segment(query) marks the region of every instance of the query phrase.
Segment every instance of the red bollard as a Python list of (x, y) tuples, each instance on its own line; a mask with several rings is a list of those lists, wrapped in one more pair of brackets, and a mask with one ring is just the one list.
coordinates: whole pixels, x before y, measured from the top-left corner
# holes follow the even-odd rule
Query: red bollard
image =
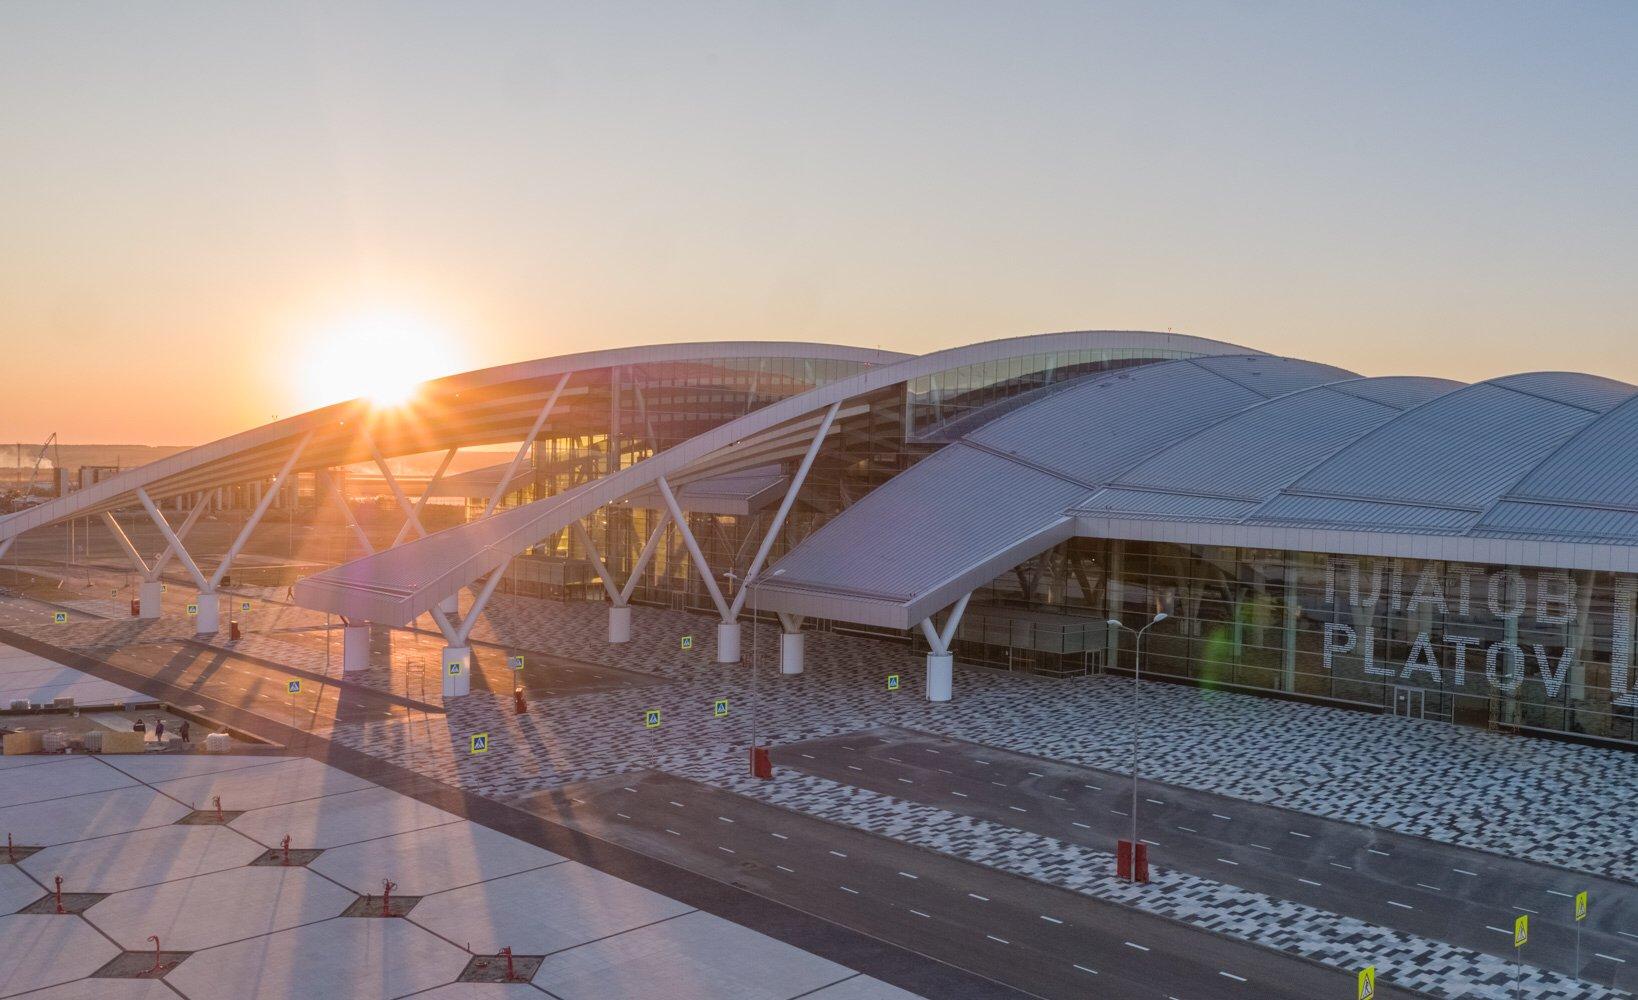
[(527, 705), (523, 686), (519, 686), (514, 689), (514, 694), (515, 714), (527, 714)]
[(147, 939), (155, 943), (155, 965), (147, 972), (154, 975), (163, 973), (164, 969), (161, 954), (159, 938), (155, 935), (150, 935)]
[(387, 917), (392, 916), (390, 909), (390, 893), (392, 889), (396, 887), (395, 883), (389, 880), (383, 880), (383, 886), (382, 909), (382, 916)]
[(754, 777), (761, 779), (771, 779), (772, 775), (771, 762), (767, 747), (753, 747), (751, 753), (752, 773)]
[(501, 954), (505, 956), (507, 968), (506, 971), (506, 981), (511, 982), (518, 981), (518, 977), (516, 976), (511, 948), (509, 946), (501, 949)]
[(131, 617), (140, 617), (140, 599), (134, 597), (130, 602), (130, 611)]
[(62, 900), (62, 876), (59, 875), (55, 877), (55, 895), (56, 913), (60, 915), (66, 913)]
[(1117, 876), (1120, 880), (1142, 883), (1148, 883), (1147, 845), (1139, 842), (1136, 847), (1134, 860), (1133, 842), (1121, 838), (1118, 842), (1117, 859)]
[(218, 822), (221, 823), (225, 822), (221, 806), (220, 797), (218, 796), (213, 796), (213, 802)]
[(283, 853), (282, 864), (288, 867), (289, 863), (289, 854), (290, 836), (287, 834), (282, 841), (282, 849)]

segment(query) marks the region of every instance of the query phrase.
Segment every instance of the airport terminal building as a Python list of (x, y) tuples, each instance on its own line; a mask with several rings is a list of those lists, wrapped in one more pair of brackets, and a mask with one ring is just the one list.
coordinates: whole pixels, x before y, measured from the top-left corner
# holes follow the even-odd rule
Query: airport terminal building
[[(209, 605), (222, 574), (204, 575), (173, 525), (213, 489), (248, 489), (258, 513), (275, 504), (322, 506), (340, 498), (330, 471), (374, 464), (406, 516), (400, 544), (318, 571), (295, 585), (298, 604), (347, 617), (350, 631), (432, 615), (447, 640), (446, 662), (461, 664), (471, 623), (495, 591), (608, 603), (610, 642), (625, 641), (643, 605), (688, 607), (716, 616), (716, 658), (738, 661), (741, 620), (752, 615), (781, 622), (781, 670), (800, 672), (805, 631), (851, 629), (926, 650), (926, 697), (961, 697), (953, 661), (1066, 677), (1137, 666), (1136, 630), (1167, 614), (1142, 637), (1142, 673), (1219, 688), (1638, 746), (1638, 673), (1632, 632), (1638, 596), (1638, 387), (1594, 375), (1542, 371), (1469, 384), (1416, 376), (1373, 377), (1186, 335), (1095, 331), (1024, 336), (916, 356), (828, 345), (771, 342), (658, 345), (544, 359), (431, 381), (411, 403), (386, 410), (358, 400), (278, 422), (124, 473), (0, 521), (0, 552), (20, 533), (72, 517), (132, 512), (156, 519)], [(417, 537), (416, 506), (455, 487), (432, 478), (417, 497), (386, 470), (391, 458), (515, 443), (510, 460), (465, 481), (466, 523)]]

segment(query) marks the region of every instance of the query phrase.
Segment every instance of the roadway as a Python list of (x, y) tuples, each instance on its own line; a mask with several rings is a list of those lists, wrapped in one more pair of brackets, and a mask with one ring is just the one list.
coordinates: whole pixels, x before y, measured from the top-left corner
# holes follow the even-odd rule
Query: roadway
[[(1104, 901), (800, 814), (662, 773), (644, 772), (610, 777), (528, 797), (514, 804), (548, 819), (857, 930), (1036, 997), (1123, 1000), (1303, 1000), (1354, 995), (1356, 975)], [(1412, 996), (1382, 984), (1379, 997)]]
[[(1573, 896), (1586, 889), (1592, 904), (1580, 938), (1581, 976), (1605, 983), (1638, 963), (1638, 886), (1570, 872), (1508, 856), (1467, 849), (1199, 791), (1142, 781), (1139, 788), (1139, 831), (1154, 864), (1511, 960), (1513, 919), (1521, 913), (1531, 914), (1531, 935), (1523, 956), (1528, 963), (1570, 974), (1577, 954)], [(770, 754), (777, 766), (1111, 853), (1118, 839), (1131, 837), (1131, 775), (1076, 766), (912, 731), (885, 728), (779, 747)]]

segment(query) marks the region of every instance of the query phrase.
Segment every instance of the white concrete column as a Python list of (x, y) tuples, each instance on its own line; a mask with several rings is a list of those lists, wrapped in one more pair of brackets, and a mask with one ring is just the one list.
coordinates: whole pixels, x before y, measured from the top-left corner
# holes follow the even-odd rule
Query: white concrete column
[(343, 673), (366, 669), (370, 666), (371, 644), (371, 625), (367, 623), (345, 626), (343, 630)]
[(458, 615), (459, 611), (459, 593), (457, 592), (439, 602), (439, 608), (447, 615)]
[(951, 700), (953, 684), (953, 654), (929, 652), (926, 658), (926, 700), (937, 702), (945, 702)]
[(800, 631), (781, 633), (780, 671), (781, 675), (794, 675), (802, 673), (804, 668), (805, 634)]
[(622, 644), (630, 641), (631, 635), (632, 610), (629, 605), (611, 605), (609, 609), (608, 622), (608, 643), (613, 644)]
[(722, 621), (717, 624), (717, 644), (716, 663), (736, 663), (740, 661), (741, 624), (737, 621)]
[(471, 650), (469, 646), (444, 648), (441, 662), (442, 684), (442, 692), (445, 697), (462, 696), (469, 694), (470, 690)]
[(195, 619), (196, 634), (203, 635), (216, 633), (220, 628), (220, 602), (218, 594), (214, 592), (207, 592), (198, 594), (197, 601), (198, 613)]
[(138, 598), (140, 603), (139, 613), (141, 619), (159, 619), (162, 614), (162, 598), (164, 585), (162, 581), (144, 581), (139, 584)]

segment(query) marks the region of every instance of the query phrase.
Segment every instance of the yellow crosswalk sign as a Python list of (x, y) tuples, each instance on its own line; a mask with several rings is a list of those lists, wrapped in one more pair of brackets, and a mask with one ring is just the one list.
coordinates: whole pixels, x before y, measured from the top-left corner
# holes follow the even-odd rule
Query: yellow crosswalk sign
[(68, 616), (67, 612), (59, 611), (53, 612), (53, 622), (57, 624), (65, 624), (68, 620)]
[(247, 601), (243, 601), (240, 605), (240, 612), (247, 613), (251, 611), (251, 602)]
[(1588, 892), (1584, 890), (1576, 894), (1575, 901), (1575, 920), (1578, 922), (1584, 921), (1588, 913)]
[(291, 680), (287, 682), (287, 692), (291, 695), (299, 694), (301, 690), (301, 682), (298, 680)]
[(486, 732), (471, 735), (469, 754), (479, 754), (486, 753), (489, 748), (489, 734)]
[(1522, 948), (1528, 942), (1528, 915), (1520, 915), (1515, 919), (1514, 932), (1514, 947), (1517, 949)]
[(524, 666), (524, 656), (520, 655), (514, 655), (509, 657), (509, 665), (512, 670), (521, 670)]
[(1375, 966), (1368, 966), (1360, 971), (1358, 975), (1358, 985), (1357, 1000), (1372, 1000), (1375, 996)]
[(729, 699), (717, 699), (713, 705), (713, 716), (717, 718), (726, 717), (729, 713)]
[(900, 676), (897, 674), (892, 674), (887, 677), (887, 690), (892, 691), (898, 690), (900, 686)]
[(189, 603), (186, 607), (187, 614), (191, 616), (197, 616), (199, 612), (199, 605), (196, 603)]

